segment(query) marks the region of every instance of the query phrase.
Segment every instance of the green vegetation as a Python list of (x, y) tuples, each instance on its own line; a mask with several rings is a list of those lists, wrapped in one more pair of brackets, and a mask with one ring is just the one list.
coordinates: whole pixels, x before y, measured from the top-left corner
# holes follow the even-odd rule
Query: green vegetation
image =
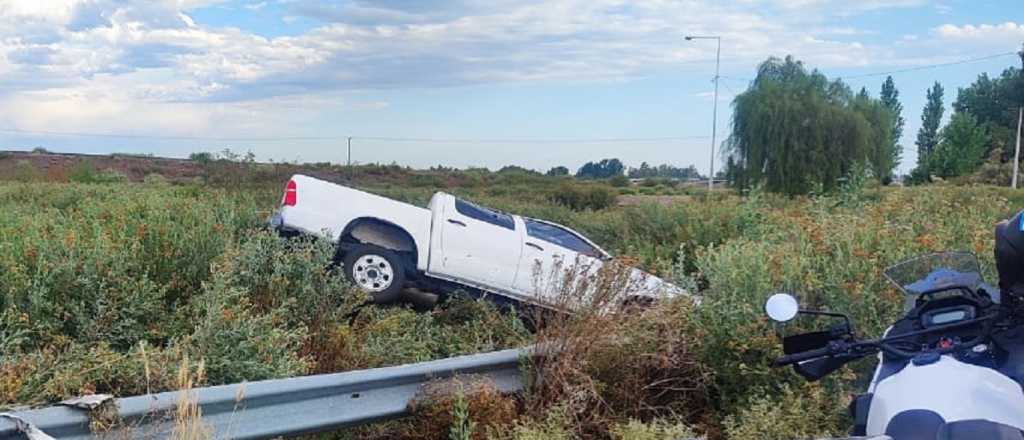
[[(841, 80), (830, 81), (816, 70), (808, 71), (801, 62), (788, 57), (784, 60), (772, 58), (761, 65), (757, 76), (749, 88), (735, 98), (732, 133), (724, 148), (725, 158), (724, 177), (740, 189), (763, 184), (766, 190), (793, 195), (832, 192), (859, 163), (867, 164), (874, 179), (884, 184), (891, 183), (895, 169), (901, 163), (903, 147), (899, 144), (905, 125), (898, 90), (891, 76), (882, 85), (879, 99), (872, 98), (865, 88), (855, 95)], [(947, 126), (943, 127), (945, 89), (937, 81), (929, 88), (916, 139), (917, 163), (907, 180), (913, 184), (930, 183), (935, 178), (970, 183), (1008, 184), (1011, 169), (1018, 111), (1024, 104), (1024, 69), (1010, 66), (994, 79), (983, 73), (969, 87), (960, 89), (953, 104), (954, 114)]]
[(945, 178), (954, 177), (968, 174), (976, 170), (983, 162), (988, 139), (984, 128), (979, 126), (974, 117), (967, 113), (955, 113), (947, 126), (942, 129), (939, 143), (927, 157), (926, 163), (931, 174), (938, 177)]
[(546, 174), (547, 176), (551, 176), (555, 177), (560, 176), (568, 176), (569, 172), (568, 168), (564, 166), (556, 166), (548, 170)]
[(83, 183), (113, 183), (124, 182), (128, 180), (127, 176), (115, 170), (111, 170), (97, 171), (91, 161), (87, 160), (82, 160), (75, 165), (68, 171), (67, 176), (68, 180), (72, 182)]
[(604, 159), (598, 162), (588, 162), (579, 169), (576, 174), (576, 178), (589, 179), (605, 179), (624, 174), (626, 167), (619, 159)]
[[(983, 127), (989, 140), (985, 155), (995, 152), (1002, 161), (1012, 160), (1018, 117), (1018, 110), (1024, 103), (1024, 71), (1017, 67), (1009, 67), (1002, 72), (1000, 76), (992, 78), (983, 73), (969, 87), (959, 90), (952, 107), (956, 113), (967, 113), (975, 117), (979, 125)], [(1024, 49), (1020, 53), (1024, 64)]]
[[(704, 296), (699, 308), (683, 298), (626, 314), (604, 314), (596, 303), (579, 314), (549, 323), (532, 335), (517, 316), (476, 300), (454, 299), (423, 313), (402, 305), (366, 307), (351, 321), (345, 317), (364, 299), (349, 288), (338, 271), (323, 269), (333, 252), (330, 243), (314, 240), (283, 241), (263, 229), (262, 222), (280, 199), (280, 174), (296, 168), (266, 169), (252, 163), (240, 188), (200, 185), (147, 177), (145, 183), (0, 183), (0, 371), (0, 406), (44, 403), (91, 391), (129, 395), (180, 387), (179, 370), (201, 371), (194, 386), (397, 364), (523, 345), (537, 340), (562, 344), (563, 354), (533, 366), (544, 379), (518, 397), (470, 386), (459, 402), (443, 396), (419, 406), (413, 417), (344, 433), (355, 438), (669, 438), (689, 432), (739, 440), (834, 434), (845, 430), (844, 409), (848, 394), (865, 386), (873, 360), (858, 361), (821, 383), (808, 384), (789, 371), (767, 367), (779, 350), (778, 338), (760, 310), (762, 301), (771, 291), (796, 291), (809, 306), (850, 312), (861, 335), (877, 334), (898, 314), (901, 298), (881, 277), (882, 268), (912, 255), (944, 248), (976, 251), (992, 277), (990, 225), (1024, 203), (1020, 195), (993, 187), (878, 188), (856, 166), (836, 193), (787, 199), (755, 189), (742, 198), (729, 192), (698, 192), (678, 203), (616, 206), (610, 185), (513, 171), (453, 170), (414, 171), (394, 166), (358, 166), (350, 175), (364, 189), (422, 205), (439, 188), (503, 210), (561, 222), (581, 231), (626, 262), (634, 263)], [(601, 289), (614, 298), (614, 285)]]
[[(1006, 185), (1010, 180), (1010, 173), (1013, 167), (1013, 151), (1018, 119), (1018, 111), (1024, 104), (1024, 70), (1010, 66), (998, 78), (991, 78), (985, 73), (979, 75), (976, 81), (966, 88), (959, 89), (953, 105), (954, 113), (948, 125), (940, 130), (940, 125), (943, 113), (943, 87), (938, 83), (928, 90), (928, 101), (922, 115), (922, 126), (918, 134), (918, 162), (910, 177), (912, 183), (930, 182), (934, 176), (945, 179), (956, 177), (962, 182), (983, 183)], [(1020, 53), (1024, 63), (1024, 49)]]
[(788, 57), (784, 60), (772, 58), (762, 64), (750, 88), (736, 97), (733, 103), (734, 110), (731, 135), (726, 145), (728, 175), (738, 187), (745, 188), (762, 183), (767, 190), (789, 194), (805, 194), (822, 190), (829, 191), (836, 187), (841, 177), (846, 176), (857, 163), (868, 161), (877, 179), (888, 180), (895, 168), (899, 154), (893, 141), (893, 116), (889, 106), (883, 101), (871, 98), (865, 90), (855, 95), (842, 80), (830, 81), (817, 70), (808, 71), (801, 62)]
[(690, 179), (699, 179), (703, 178), (694, 165), (682, 168), (666, 164), (662, 164), (657, 166), (651, 166), (646, 162), (642, 162), (639, 168), (630, 168), (627, 175), (631, 178), (669, 178), (685, 180)]
[[(892, 135), (890, 137), (891, 144), (881, 150), (887, 152), (890, 156), (888, 160), (893, 166), (897, 166), (901, 163), (902, 147), (899, 142), (902, 137), (905, 121), (902, 115), (903, 107), (899, 100), (899, 92), (896, 88), (895, 83), (892, 77), (888, 76), (881, 89), (880, 99), (884, 106), (888, 109), (891, 120), (889, 122)], [(883, 183), (888, 183), (885, 179), (881, 179)]]
[(916, 144), (918, 149), (918, 166), (914, 173), (927, 177), (931, 170), (929, 168), (929, 157), (939, 143), (939, 130), (944, 111), (943, 98), (944, 90), (940, 83), (936, 82), (927, 92), (927, 102), (922, 114), (922, 125), (918, 132)]

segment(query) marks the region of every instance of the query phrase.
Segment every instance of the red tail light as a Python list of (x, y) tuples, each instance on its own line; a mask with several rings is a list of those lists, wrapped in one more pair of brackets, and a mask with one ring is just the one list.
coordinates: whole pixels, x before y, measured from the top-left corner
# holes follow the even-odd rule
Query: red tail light
[(282, 202), (282, 206), (295, 206), (297, 202), (297, 186), (294, 180), (289, 180), (286, 187)]

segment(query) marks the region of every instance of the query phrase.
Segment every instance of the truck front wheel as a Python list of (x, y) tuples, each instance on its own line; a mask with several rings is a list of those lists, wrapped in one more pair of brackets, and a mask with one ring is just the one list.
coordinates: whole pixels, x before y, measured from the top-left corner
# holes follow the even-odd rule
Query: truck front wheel
[(392, 251), (374, 245), (357, 245), (346, 253), (343, 261), (345, 273), (350, 282), (357, 287), (370, 295), (375, 303), (388, 303), (396, 301), (400, 296), (404, 284), (406, 280), (406, 270), (403, 259)]

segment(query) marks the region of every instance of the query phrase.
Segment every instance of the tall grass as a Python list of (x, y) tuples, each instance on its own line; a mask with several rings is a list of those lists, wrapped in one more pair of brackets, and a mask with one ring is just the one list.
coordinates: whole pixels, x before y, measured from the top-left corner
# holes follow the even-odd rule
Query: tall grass
[(470, 301), (452, 301), (430, 313), (420, 315), (405, 307), (371, 308), (348, 320), (347, 316), (364, 298), (352, 291), (338, 269), (326, 270), (334, 246), (319, 240), (281, 240), (261, 226), (278, 195), (260, 190), (238, 191), (162, 184), (0, 184), (0, 366), (0, 406), (40, 403), (98, 391), (127, 396), (178, 388), (175, 365), (203, 363), (205, 375), (193, 381), (196, 386), (406, 363), (522, 345), (527, 331), (513, 315), (503, 314), (487, 304)]
[[(993, 280), (991, 225), (1024, 206), (1024, 195), (993, 187), (854, 188), (842, 194), (790, 199), (753, 192), (742, 197), (725, 192), (699, 193), (669, 205), (650, 203), (577, 210), (551, 197), (566, 181), (519, 173), (440, 170), (425, 173), (387, 166), (359, 168), (356, 178), (372, 179), (365, 189), (423, 205), (438, 188), (510, 212), (557, 221), (579, 230), (616, 255), (690, 289), (702, 297), (698, 307), (680, 299), (625, 313), (608, 313), (603, 305), (548, 323), (532, 335), (518, 317), (480, 301), (452, 300), (424, 314), (403, 306), (370, 306), (349, 317), (361, 300), (336, 269), (325, 269), (333, 247), (319, 240), (282, 241), (262, 228), (262, 221), (280, 197), (279, 183), (232, 189), (171, 184), (154, 178), (145, 183), (4, 183), (0, 193), (0, 406), (50, 402), (90, 391), (131, 395), (179, 388), (179, 366), (205, 372), (192, 386), (390, 365), (524, 345), (536, 341), (559, 343), (565, 351), (533, 365), (544, 379), (521, 396), (466, 396), (459, 413), (433, 431), (448, 437), (455, 420), (460, 438), (667, 438), (683, 431), (715, 438), (756, 439), (841, 433), (845, 428), (843, 409), (849, 394), (865, 386), (873, 361), (856, 362), (817, 384), (809, 385), (788, 370), (769, 369), (769, 361), (780, 353), (777, 331), (762, 315), (761, 303), (772, 291), (794, 291), (806, 306), (848, 312), (860, 335), (875, 336), (896, 318), (902, 298), (882, 279), (882, 268), (919, 253), (953, 249), (978, 253), (987, 277)], [(413, 437), (421, 418), (348, 433), (356, 437)], [(623, 290), (611, 283), (587, 299), (609, 303)], [(497, 425), (485, 427), (478, 414), (501, 414)], [(807, 329), (824, 323), (802, 322)]]

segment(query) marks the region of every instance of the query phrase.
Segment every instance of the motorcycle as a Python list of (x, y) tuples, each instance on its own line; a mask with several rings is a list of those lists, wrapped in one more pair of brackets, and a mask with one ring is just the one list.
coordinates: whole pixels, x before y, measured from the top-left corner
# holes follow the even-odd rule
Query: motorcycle
[(785, 323), (801, 315), (829, 316), (840, 321), (827, 330), (786, 336), (782, 341), (784, 355), (773, 362), (776, 367), (791, 365), (797, 373), (809, 380), (818, 380), (854, 360), (877, 354), (878, 362), (867, 392), (854, 398), (849, 407), (854, 423), (851, 436), (887, 436), (895, 440), (1024, 440), (1024, 322), (1015, 301), (1008, 297), (1005, 305), (998, 290), (984, 284), (977, 258), (971, 253), (947, 252), (918, 257), (885, 269), (885, 276), (905, 294), (904, 315), (877, 339), (857, 339), (848, 316), (838, 313), (801, 309), (797, 299), (786, 293), (773, 294), (765, 303), (765, 312), (774, 322)]

